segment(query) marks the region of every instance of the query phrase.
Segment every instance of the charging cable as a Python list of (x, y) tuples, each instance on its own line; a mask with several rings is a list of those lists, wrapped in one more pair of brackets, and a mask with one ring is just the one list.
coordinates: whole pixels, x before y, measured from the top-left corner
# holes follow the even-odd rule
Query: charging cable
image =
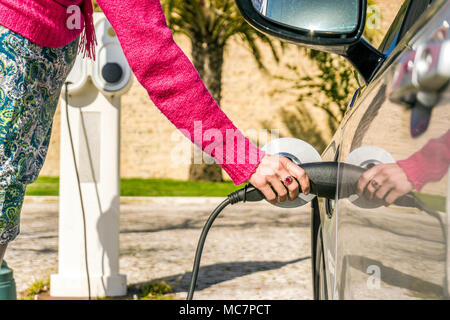
[(85, 256), (85, 266), (87, 279), (88, 295), (88, 299), (91, 300), (90, 277), (89, 272), (87, 252), (87, 237), (86, 222), (86, 218), (83, 198), (82, 194), (80, 178), (79, 171), (76, 160), (74, 145), (73, 139), (69, 117), (69, 113), (68, 109), (69, 107), (68, 96), (69, 98), (68, 91), (68, 86), (71, 82), (67, 81), (65, 84), (65, 108), (66, 120), (68, 131), (71, 147), (73, 160), (77, 181), (78, 190), (79, 194), (82, 213), (83, 227), (84, 246)]
[[(199, 269), (202, 252), (207, 235), (212, 225), (219, 214), (229, 205), (233, 205), (240, 202), (257, 202), (265, 199), (264, 194), (252, 185), (248, 184), (243, 188), (228, 195), (226, 199), (214, 210), (208, 219), (201, 233), (194, 260), (192, 275), (187, 299), (192, 301), (196, 285)], [(336, 193), (337, 176), (338, 162), (318, 162), (314, 163), (302, 164), (302, 167), (305, 171), (310, 179), (310, 184), (311, 194), (313, 194), (329, 198), (333, 198)], [(362, 168), (356, 167), (357, 169), (356, 173), (360, 173)]]
[[(336, 189), (338, 182), (338, 167), (341, 171), (339, 182), (340, 189), (339, 198), (345, 198), (356, 193), (355, 188), (360, 176), (366, 169), (351, 164), (334, 162), (322, 162), (318, 163), (310, 163), (301, 165), (309, 177), (310, 182), (311, 194), (329, 199), (336, 199)], [(266, 199), (260, 190), (249, 184), (241, 189), (228, 195), (226, 199), (211, 213), (201, 233), (197, 248), (195, 255), (191, 280), (187, 296), (187, 300), (192, 300), (194, 293), (198, 276), (201, 257), (207, 235), (214, 222), (220, 213), (229, 205), (233, 205), (242, 202), (256, 202)], [(411, 192), (395, 200), (395, 205), (419, 209), (438, 219), (440, 223), (445, 237), (445, 228), (440, 214), (429, 208), (424, 204)], [(345, 170), (345, 176), (341, 173)]]
[(240, 202), (257, 202), (265, 199), (264, 195), (257, 189), (250, 184), (239, 190), (228, 195), (228, 196), (212, 213), (208, 219), (202, 231), (198, 244), (195, 256), (191, 280), (187, 298), (187, 300), (192, 300), (194, 293), (196, 285), (199, 269), (201, 257), (205, 241), (208, 233), (211, 227), (215, 220), (222, 211), (229, 205), (233, 205)]
[[(264, 194), (260, 191), (250, 184), (243, 188), (230, 194), (212, 213), (206, 223), (202, 231), (198, 244), (195, 256), (191, 281), (188, 293), (187, 300), (192, 300), (195, 289), (199, 268), (202, 251), (208, 232), (214, 221), (223, 209), (229, 205), (241, 202), (257, 202), (265, 199)], [(335, 199), (336, 191), (339, 163), (335, 162), (316, 162), (303, 164), (301, 166), (309, 178), (310, 182), (310, 193), (319, 196), (327, 198)], [(345, 166), (351, 179), (343, 179), (339, 184), (350, 190), (354, 189), (355, 183), (363, 171), (365, 170), (356, 166), (345, 164), (339, 164)]]

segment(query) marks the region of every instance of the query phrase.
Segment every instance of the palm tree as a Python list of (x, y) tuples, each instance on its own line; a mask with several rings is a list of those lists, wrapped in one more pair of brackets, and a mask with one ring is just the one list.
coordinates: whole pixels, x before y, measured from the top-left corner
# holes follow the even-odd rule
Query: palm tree
[[(278, 56), (276, 47), (271, 39), (252, 28), (242, 17), (235, 4), (234, 0), (162, 0), (167, 22), (173, 33), (186, 35), (191, 40), (193, 63), (216, 102), (220, 105), (222, 94), (222, 72), (224, 60), (224, 51), (227, 45), (233, 37), (239, 37), (250, 50), (259, 68), (264, 69), (261, 57), (261, 53), (258, 42), (267, 44), (277, 62)], [(218, 165), (196, 164), (191, 164), (189, 175), (190, 180), (222, 181), (222, 171)]]

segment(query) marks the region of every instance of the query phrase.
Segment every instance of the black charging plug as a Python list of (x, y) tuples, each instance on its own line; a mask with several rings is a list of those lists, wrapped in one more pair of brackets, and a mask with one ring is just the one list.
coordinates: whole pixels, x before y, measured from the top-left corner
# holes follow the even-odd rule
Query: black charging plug
[(227, 196), (229, 200), (231, 205), (241, 202), (257, 202), (265, 199), (265, 198), (262, 192), (257, 189), (257, 188), (250, 184), (247, 184), (245, 187), (232, 193)]

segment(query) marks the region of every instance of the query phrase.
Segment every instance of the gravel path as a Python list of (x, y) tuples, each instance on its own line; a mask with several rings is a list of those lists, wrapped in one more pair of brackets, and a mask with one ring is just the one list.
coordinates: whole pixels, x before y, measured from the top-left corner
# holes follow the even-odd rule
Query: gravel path
[[(252, 204), (241, 204), (227, 208), (217, 220), (210, 232), (204, 250), (195, 299), (312, 299), (309, 207), (291, 210), (280, 209), (265, 203)], [(121, 198), (120, 273), (126, 274), (128, 284), (137, 284), (157, 280), (165, 280), (171, 284), (177, 298), (185, 298), (190, 277), (195, 250), (202, 227), (211, 211), (223, 199), (219, 198)], [(9, 245), (5, 259), (14, 271), (18, 292), (23, 291), (36, 280), (44, 279), (57, 271), (58, 205), (56, 198), (32, 198), (26, 200), (22, 213), (21, 236)]]

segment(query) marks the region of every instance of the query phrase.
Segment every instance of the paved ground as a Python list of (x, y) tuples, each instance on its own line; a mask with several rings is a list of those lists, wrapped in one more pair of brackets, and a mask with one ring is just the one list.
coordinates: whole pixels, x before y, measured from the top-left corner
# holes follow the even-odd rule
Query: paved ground
[[(309, 218), (309, 207), (295, 210), (280, 209), (265, 203), (243, 204), (227, 208), (218, 219), (210, 232), (205, 246), (195, 299), (308, 299), (312, 298)], [(212, 210), (222, 199), (218, 198), (123, 198), (121, 202), (120, 267), (122, 273), (127, 275), (128, 284), (135, 284), (164, 279), (172, 284), (176, 297), (185, 298), (192, 267), (195, 248), (203, 225)], [(25, 290), (32, 283), (57, 272), (58, 208), (56, 198), (28, 198), (23, 208), (21, 234), (17, 240), (10, 244), (6, 254), (6, 261), (14, 269), (18, 292)]]

